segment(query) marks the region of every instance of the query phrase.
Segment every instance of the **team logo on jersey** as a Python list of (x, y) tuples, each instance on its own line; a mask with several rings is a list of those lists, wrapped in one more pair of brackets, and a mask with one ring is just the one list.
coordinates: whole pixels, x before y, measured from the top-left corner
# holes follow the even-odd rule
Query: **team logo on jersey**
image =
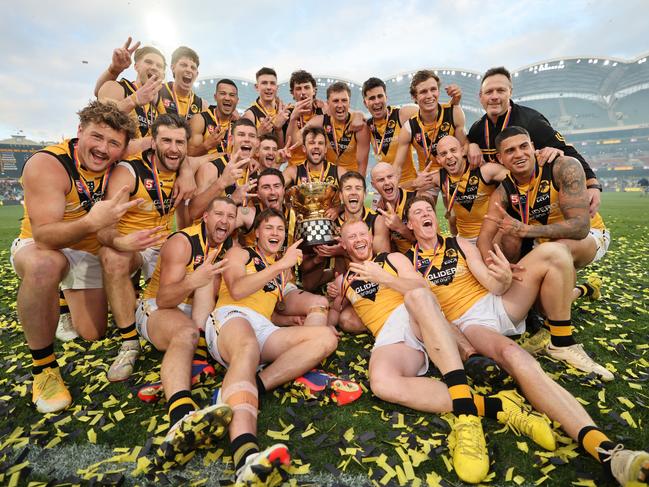
[(471, 186), (479, 184), (478, 183), (478, 177), (474, 175), (470, 177), (468, 182)]
[(216, 131), (216, 127), (212, 125), (209, 125), (208, 128), (208, 132), (211, 134), (215, 132)]
[(389, 120), (387, 124), (387, 128), (390, 129), (391, 129), (395, 128), (396, 124), (395, 120)]
[(445, 253), (445, 257), (451, 259), (456, 257), (457, 255), (456, 249), (450, 248), (448, 249), (447, 249)]
[(422, 137), (421, 133), (417, 133), (416, 135), (415, 133), (415, 140), (417, 143), (421, 143)]
[(198, 106), (196, 104), (192, 104), (190, 108), (191, 112), (195, 114), (196, 113), (199, 111)]
[(450, 124), (447, 122), (443, 122), (440, 128), (440, 132), (448, 132), (450, 129)]
[(163, 104), (165, 108), (169, 108), (171, 105), (171, 100), (165, 99), (163, 99)]
[(261, 261), (258, 257), (254, 257), (253, 260), (255, 266), (257, 266), (261, 265)]
[(198, 255), (194, 257), (194, 261), (193, 262), (195, 266), (202, 264), (204, 257), (203, 255)]
[(510, 203), (513, 205), (518, 205), (520, 202), (520, 198), (518, 194), (514, 194), (510, 195)]
[(146, 191), (150, 190), (154, 188), (154, 181), (151, 179), (146, 179), (143, 181)]
[(544, 180), (540, 182), (539, 188), (539, 192), (542, 193), (547, 193), (550, 189), (550, 185), (548, 181), (546, 180)]
[(325, 128), (326, 132), (330, 134), (331, 132), (332, 134), (333, 127), (331, 125), (327, 125)]

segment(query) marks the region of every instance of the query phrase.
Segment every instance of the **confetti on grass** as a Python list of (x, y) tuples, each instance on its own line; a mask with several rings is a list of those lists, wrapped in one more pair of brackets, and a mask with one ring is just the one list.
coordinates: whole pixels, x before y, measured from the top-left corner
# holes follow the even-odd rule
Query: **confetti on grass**
[[(154, 474), (154, 454), (169, 426), (164, 402), (147, 405), (136, 398), (139, 386), (159, 380), (160, 354), (147, 346), (131, 380), (113, 385), (104, 378), (108, 365), (118, 348), (113, 326), (107, 339), (92, 343), (80, 341), (55, 345), (61, 369), (73, 396), (73, 406), (58, 414), (38, 415), (31, 405), (31, 362), (15, 312), (15, 295), (18, 282), (7, 262), (7, 251), (0, 254), (5, 265), (0, 266), (0, 403), (0, 485), (142, 485), (156, 480), (162, 485), (226, 485), (234, 470), (228, 442), (219, 439), (211, 448), (200, 452), (185, 468)], [(259, 417), (259, 440), (263, 448), (279, 440), (287, 444), (293, 457), (291, 485), (461, 485), (450, 467), (447, 445), (448, 422), (436, 415), (417, 412), (381, 401), (370, 394), (367, 371), (372, 344), (368, 335), (342, 336), (339, 351), (321, 365), (322, 370), (358, 383), (365, 393), (355, 402), (338, 408), (326, 394), (314, 397), (292, 384), (268, 394)], [(613, 230), (613, 244), (603, 264), (590, 268), (604, 279), (603, 299), (596, 302), (581, 301), (574, 307), (575, 334), (594, 358), (616, 374), (616, 380), (604, 386), (598, 379), (543, 357), (539, 360), (545, 371), (575, 396), (608, 435), (636, 449), (649, 446), (649, 364), (648, 273), (649, 227), (606, 217)], [(518, 437), (491, 420), (483, 420), (492, 461), (489, 480), (495, 485), (614, 485), (603, 477), (601, 468), (555, 425), (559, 448), (553, 452), (539, 451), (531, 440)], [(217, 367), (217, 375), (198, 385), (193, 394), (201, 404), (207, 404), (214, 388), (219, 386), (224, 370)], [(80, 455), (64, 453), (80, 448), (88, 454)], [(488, 395), (492, 387), (480, 387), (475, 390)], [(429, 375), (440, 378), (434, 369)]]

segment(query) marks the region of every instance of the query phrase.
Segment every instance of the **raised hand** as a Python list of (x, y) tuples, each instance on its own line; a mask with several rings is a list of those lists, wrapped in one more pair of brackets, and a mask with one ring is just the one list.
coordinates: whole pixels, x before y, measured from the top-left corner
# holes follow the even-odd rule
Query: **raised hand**
[(446, 87), (446, 92), (449, 97), (451, 97), (450, 101), (451, 105), (459, 105), (462, 97), (462, 90), (457, 84), (451, 84)]
[(299, 239), (286, 249), (284, 256), (277, 262), (281, 267), (282, 269), (287, 270), (292, 268), (296, 265), (300, 265), (302, 261), (303, 253), (298, 247), (303, 241), (303, 239)]
[(505, 290), (508, 289), (511, 284), (512, 278), (512, 271), (510, 263), (501, 250), (498, 244), (494, 244), (494, 251), (490, 250), (488, 252), (488, 257), (484, 260), (488, 270), (488, 274), (495, 280), (502, 285)]
[(308, 115), (311, 113), (313, 102), (311, 99), (306, 98), (299, 101), (295, 104), (294, 108), (291, 113), (290, 118), (293, 119), (298, 119), (303, 116)]
[(125, 185), (115, 194), (114, 198), (108, 200), (104, 200), (94, 203), (90, 211), (87, 216), (91, 226), (94, 231), (116, 224), (129, 209), (143, 202), (143, 198), (139, 198), (134, 200), (128, 201), (129, 187)]
[(214, 278), (225, 270), (228, 259), (222, 259), (215, 263), (212, 262), (217, 256), (217, 249), (213, 249), (208, 254), (202, 264), (198, 267), (192, 273), (188, 275), (188, 279), (191, 281), (191, 285), (195, 290), (212, 282)]
[(206, 148), (211, 149), (215, 148), (220, 145), (224, 138), (226, 131), (221, 126), (217, 124), (214, 131), (209, 133), (205, 138), (203, 143)]
[(486, 214), (484, 218), (494, 222), (498, 225), (498, 229), (501, 233), (519, 237), (525, 237), (526, 235), (527, 225), (511, 217), (500, 204), (496, 203), (496, 207), (497, 215)]
[(539, 166), (543, 166), (547, 162), (551, 162), (558, 157), (562, 157), (565, 153), (561, 150), (553, 147), (545, 147), (542, 149), (535, 151), (535, 155)]
[(388, 201), (387, 206), (387, 210), (377, 208), (377, 210), (384, 218), (386, 225), (390, 230), (398, 232), (401, 228), (403, 224), (401, 217), (397, 214), (390, 203)]
[(157, 75), (152, 75), (145, 83), (145, 84), (136, 91), (135, 90), (134, 97), (135, 101), (138, 106), (142, 106), (153, 102), (157, 100), (158, 94), (161, 88), (162, 84), (162, 79), (158, 78)]
[(222, 181), (225, 188), (236, 183), (240, 179), (244, 177), (245, 171), (246, 166), (250, 163), (251, 159), (249, 158), (238, 159), (233, 157), (228, 164), (226, 164), (222, 174), (221, 174), (220, 178)]
[(260, 119), (259, 124), (257, 131), (259, 136), (272, 132), (274, 129), (273, 120), (269, 117), (265, 117)]
[(128, 37), (124, 45), (118, 48), (114, 49), (109, 70), (112, 74), (118, 75), (125, 70), (131, 65), (131, 59), (134, 52), (141, 46), (139, 41), (132, 46), (131, 47), (132, 38)]
[(364, 281), (373, 282), (379, 284), (383, 281), (384, 277), (389, 275), (380, 265), (372, 261), (365, 261), (361, 263), (350, 263), (349, 270), (356, 274), (355, 278)]
[(280, 158), (285, 161), (289, 161), (291, 159), (293, 151), (302, 145), (300, 141), (298, 141), (291, 146), (291, 136), (289, 135), (286, 140), (286, 143), (284, 147), (278, 151)]

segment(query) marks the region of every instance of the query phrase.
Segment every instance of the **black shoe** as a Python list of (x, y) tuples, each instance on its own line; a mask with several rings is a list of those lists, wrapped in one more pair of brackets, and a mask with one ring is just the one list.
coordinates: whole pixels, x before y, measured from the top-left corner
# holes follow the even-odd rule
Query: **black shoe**
[(489, 385), (493, 385), (502, 382), (508, 375), (500, 368), (496, 362), (489, 358), (479, 354), (473, 354), (468, 358), (464, 364), (464, 369), (468, 377), (472, 380), (473, 384), (482, 386)]

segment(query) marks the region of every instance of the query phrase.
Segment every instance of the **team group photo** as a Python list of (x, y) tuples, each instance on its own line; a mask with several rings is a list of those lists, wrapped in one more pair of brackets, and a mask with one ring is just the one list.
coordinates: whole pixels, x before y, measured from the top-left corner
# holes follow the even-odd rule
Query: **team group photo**
[[(308, 61), (309, 37), (288, 63), (270, 50), (247, 76), (203, 76), (203, 66), (229, 51), (183, 42), (169, 46), (134, 30), (102, 47), (104, 58), (70, 60), (92, 83), (79, 84), (81, 102), (63, 115), (73, 123), (54, 129), (66, 135), (52, 142), (29, 146), (16, 134), (2, 154), (3, 205), (0, 214), (4, 236), (0, 395), (0, 483), (7, 485), (469, 485), (649, 485), (647, 275), (646, 192), (649, 170), (649, 72), (643, 61), (566, 57), (520, 69), (508, 60), (472, 63), (480, 70), (439, 69), (434, 53), (421, 58), (412, 70), (387, 79), (385, 70), (359, 71), (358, 81), (319, 74)], [(594, 127), (596, 98), (587, 82), (612, 92), (602, 128)], [(581, 64), (619, 70), (580, 83)], [(545, 80), (566, 75), (566, 88), (552, 88)], [(336, 33), (322, 39), (336, 54)]]

